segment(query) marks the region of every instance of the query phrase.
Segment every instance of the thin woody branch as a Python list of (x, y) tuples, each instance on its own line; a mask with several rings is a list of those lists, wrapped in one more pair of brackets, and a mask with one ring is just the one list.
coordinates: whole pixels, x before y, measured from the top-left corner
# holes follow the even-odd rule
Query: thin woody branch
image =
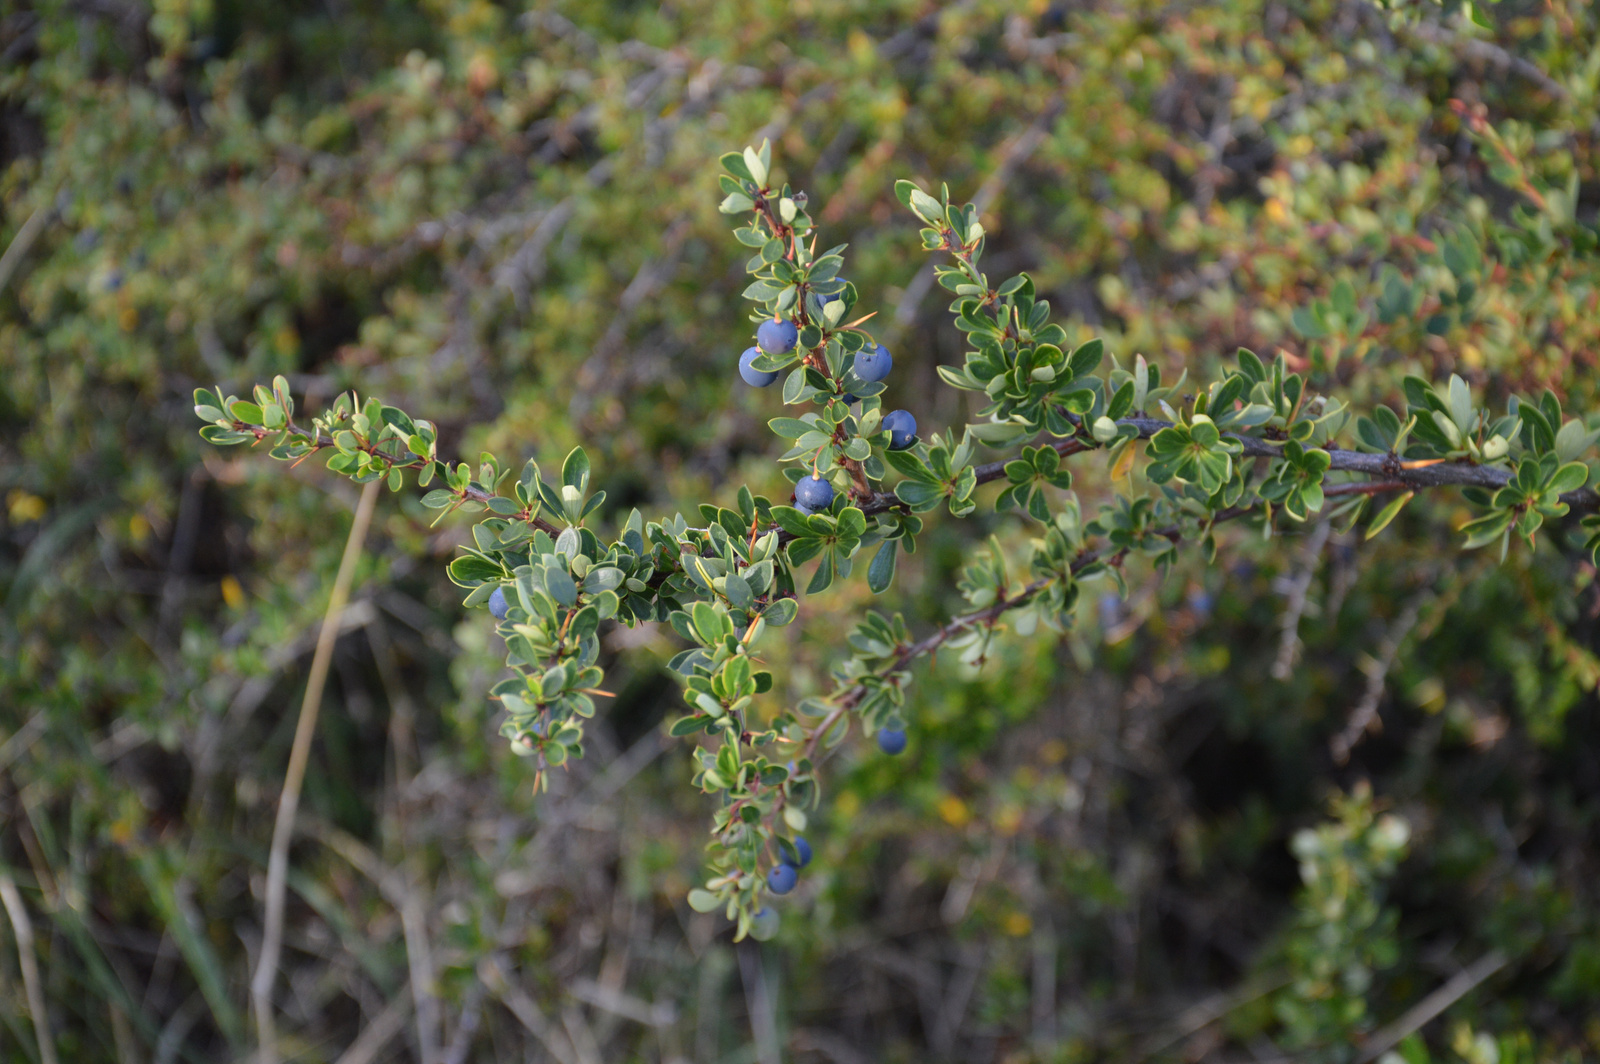
[[(1411, 466), (1394, 454), (1377, 454), (1337, 448), (1326, 448), (1331, 461), (1329, 470), (1383, 479), (1373, 484), (1354, 487), (1330, 484), (1324, 494), (1381, 494), (1385, 492), (1447, 487), (1479, 487), (1493, 491), (1505, 486), (1513, 474), (1507, 469), (1464, 461), (1446, 461), (1424, 466)], [(1282, 447), (1259, 437), (1224, 434), (1243, 445), (1243, 458), (1281, 458)], [(1600, 512), (1600, 494), (1589, 488), (1564, 493), (1560, 498), (1577, 514)], [(869, 517), (905, 505), (891, 492), (879, 492), (858, 504)], [(1155, 418), (1131, 417), (1119, 420), (1117, 424), (1135, 426), (1141, 439), (1146, 439), (1171, 426), (1175, 423)], [(1100, 448), (1097, 442), (1074, 436), (1048, 443), (1063, 457)], [(1004, 478), (1007, 459), (973, 467), (979, 485)]]

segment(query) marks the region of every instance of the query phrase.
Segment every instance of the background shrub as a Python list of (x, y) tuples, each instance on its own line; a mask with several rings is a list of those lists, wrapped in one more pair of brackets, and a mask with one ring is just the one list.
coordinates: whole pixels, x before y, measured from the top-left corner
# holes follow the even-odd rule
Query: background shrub
[[(8, 914), (28, 912), (56, 1053), (68, 1060), (242, 1059), (267, 852), (299, 695), (357, 492), (310, 461), (293, 470), (197, 439), (190, 394), (284, 376), (309, 409), (352, 387), (437, 422), (441, 455), (558, 461), (582, 442), (610, 524), (783, 485), (767, 428), (780, 397), (739, 384), (745, 258), (718, 212), (717, 155), (763, 139), (833, 241), (851, 241), (848, 272), (895, 362), (895, 391), (926, 431), (967, 421), (973, 408), (935, 373), (963, 353), (893, 181), (908, 176), (979, 204), (995, 272), (1029, 271), (1071, 338), (1208, 384), (1241, 346), (1276, 355), (1358, 409), (1401, 400), (1403, 376), (1462, 377), (1493, 406), (1549, 388), (1592, 430), (1600, 311), (1594, 251), (1600, 34), (1589, 4), (1504, 2), (1481, 31), (1432, 9), (1399, 20), (1357, 2), (1035, 4), (862, 2), (626, 4), (35, 2), (0, 17), (0, 185), (8, 250), (0, 267), (0, 793)], [(691, 912), (709, 809), (688, 787), (689, 752), (661, 735), (679, 701), (663, 666), (682, 646), (666, 626), (605, 636), (609, 691), (585, 757), (534, 796), (529, 768), (498, 739), (499, 640), (443, 574), (470, 525), (439, 523), (410, 490), (381, 500), (335, 657), (300, 819), (278, 1005), (288, 1054), (332, 1061), (368, 1030), (389, 1059), (987, 1060), (1355, 1058), (1439, 987), (1460, 989), (1455, 1008), (1403, 1046), (1409, 1060), (1579, 1059), (1598, 1052), (1596, 589), (1575, 522), (1548, 524), (1533, 547), (1461, 552), (1459, 493), (1420, 495), (1381, 537), (1313, 520), (1289, 538), (1225, 530), (1216, 562), (1186, 549), (1166, 576), (1133, 566), (1066, 637), (998, 638), (980, 671), (948, 658), (918, 671), (910, 748), (896, 759), (854, 741), (833, 762), (808, 838), (817, 850), (773, 943), (731, 945), (722, 919)], [(919, 631), (959, 611), (958, 571), (984, 536), (1020, 553), (1031, 532), (985, 505), (972, 521), (933, 520), (891, 594)], [(818, 693), (869, 593), (859, 577), (815, 602), (770, 656), (788, 698)], [(14, 934), (0, 953), (0, 1044), (10, 1060), (38, 1053)], [(1080, 495), (1110, 497), (1104, 463), (1073, 465)]]

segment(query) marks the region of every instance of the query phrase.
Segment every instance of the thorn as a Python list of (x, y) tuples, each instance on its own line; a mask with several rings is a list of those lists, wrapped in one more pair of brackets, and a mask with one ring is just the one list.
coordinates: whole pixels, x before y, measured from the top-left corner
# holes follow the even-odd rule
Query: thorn
[(840, 328), (844, 329), (852, 329), (872, 318), (879, 312), (874, 311)]

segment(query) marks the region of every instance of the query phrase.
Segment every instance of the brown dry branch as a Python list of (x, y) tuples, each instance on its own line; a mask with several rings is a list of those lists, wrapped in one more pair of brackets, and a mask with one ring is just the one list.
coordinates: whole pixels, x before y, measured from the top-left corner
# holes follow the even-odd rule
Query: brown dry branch
[(367, 483), (360, 499), (329, 600), (299, 716), (271, 844), (265, 902), (264, 931), (260, 958), (250, 987), (259, 1034), (261, 1064), (278, 1064), (277, 1034), (272, 997), (282, 945), (288, 852), (321, 700), (341, 616), (376, 503), (379, 481)]
[(32, 923), (22, 898), (9, 872), (0, 871), (0, 897), (12, 926), (17, 945), (25, 992), (40, 1057), (42, 1064), (58, 1064), (53, 1035), (34, 948), (35, 944)]

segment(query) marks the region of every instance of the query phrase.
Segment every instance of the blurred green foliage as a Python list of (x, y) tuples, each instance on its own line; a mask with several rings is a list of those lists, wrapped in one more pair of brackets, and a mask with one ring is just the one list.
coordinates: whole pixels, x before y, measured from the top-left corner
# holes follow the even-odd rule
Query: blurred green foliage
[[(1239, 346), (1276, 354), (1358, 409), (1401, 400), (1403, 376), (1463, 377), (1493, 403), (1554, 388), (1568, 412), (1593, 419), (1600, 307), (1594, 251), (1549, 252), (1551, 228), (1593, 229), (1600, 200), (1600, 20), (1577, 0), (1496, 4), (1483, 32), (1428, 9), (1397, 19), (1356, 1), (926, 5), (878, 0), (675, 4), (18, 0), (0, 11), (0, 598), (0, 863), (28, 909), (59, 1057), (87, 1061), (243, 1059), (266, 850), (303, 677), (354, 502), (351, 487), (309, 462), (293, 470), (195, 437), (191, 391), (285, 377), (310, 409), (353, 387), (436, 422), (443, 456), (558, 460), (583, 442), (613, 527), (633, 508), (663, 517), (746, 482), (775, 496), (785, 487), (766, 427), (779, 398), (736, 385), (744, 258), (717, 212), (717, 155), (769, 136), (785, 179), (804, 189), (897, 362), (892, 394), (931, 429), (972, 415), (934, 369), (962, 359), (893, 181), (905, 175), (979, 201), (995, 271), (1029, 270), (1069, 335), (1209, 382)], [(1134, 565), (1068, 636), (996, 639), (981, 669), (947, 658), (918, 673), (909, 752), (891, 761), (852, 743), (834, 761), (809, 836), (818, 850), (775, 943), (730, 945), (723, 922), (688, 910), (709, 810), (686, 786), (692, 759), (657, 738), (678, 699), (662, 667), (682, 646), (668, 630), (604, 641), (609, 690), (590, 753), (540, 794), (497, 736), (498, 639), (443, 575), (466, 533), (405, 493), (383, 501), (340, 642), (302, 812), (279, 1008), (299, 1059), (336, 1060), (362, 1030), (389, 1030), (383, 1059), (913, 1060), (1358, 1059), (1366, 1039), (1488, 955), (1507, 961), (1395, 1050), (1405, 1061), (1580, 1060), (1600, 1054), (1597, 587), (1575, 529), (1552, 521), (1534, 549), (1460, 553), (1458, 495), (1418, 496), (1376, 540), (1339, 527), (1263, 544), (1249, 529), (1223, 532), (1217, 562), (1188, 550), (1165, 577)], [(923, 551), (901, 559), (894, 597), (920, 632), (951, 615), (968, 551), (990, 533), (1020, 559), (1030, 531), (986, 504), (968, 523), (930, 515)], [(871, 598), (860, 578), (822, 599), (769, 655), (792, 700), (826, 691), (838, 639)], [(38, 1059), (14, 932), (0, 935), (0, 1057)], [(1082, 495), (1108, 494), (1104, 463), (1066, 461)]]

